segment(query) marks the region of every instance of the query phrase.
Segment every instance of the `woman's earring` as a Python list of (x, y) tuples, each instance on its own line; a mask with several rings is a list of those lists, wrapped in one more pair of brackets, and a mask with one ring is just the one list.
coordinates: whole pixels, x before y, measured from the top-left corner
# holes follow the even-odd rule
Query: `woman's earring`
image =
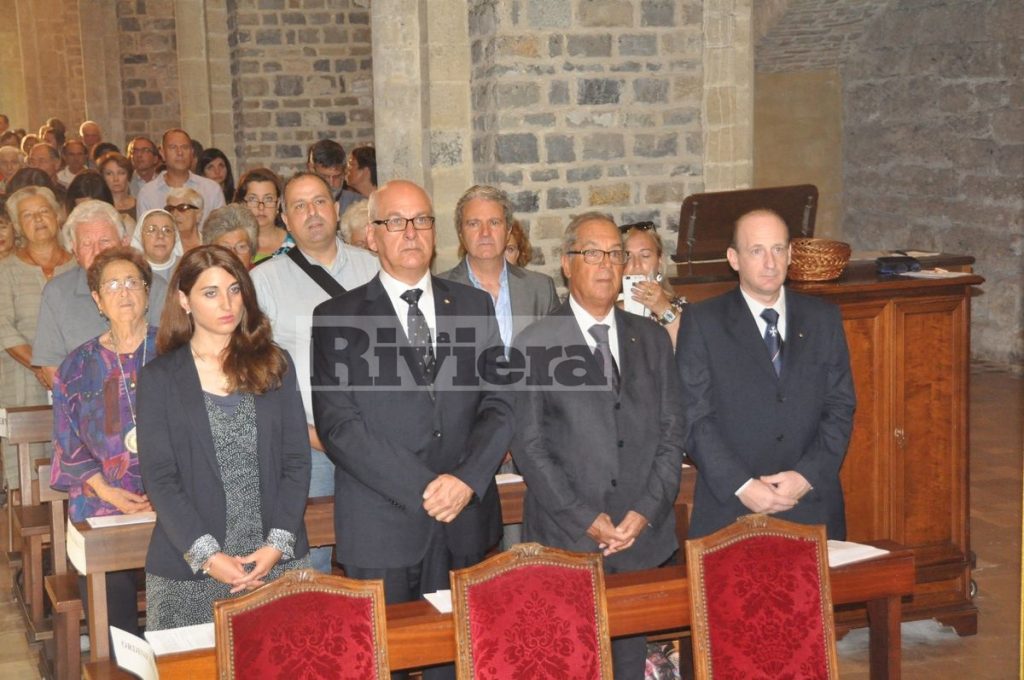
[(659, 283), (663, 281), (664, 277), (662, 273), (658, 272), (655, 276), (655, 281)]

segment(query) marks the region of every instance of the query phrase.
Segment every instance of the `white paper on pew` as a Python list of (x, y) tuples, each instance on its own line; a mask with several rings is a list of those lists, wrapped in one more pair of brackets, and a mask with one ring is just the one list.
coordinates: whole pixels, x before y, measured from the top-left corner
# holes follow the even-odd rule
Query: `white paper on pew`
[(67, 523), (66, 534), (66, 547), (67, 557), (79, 574), (88, 574), (85, 554), (84, 543), (84, 537), (69, 519)]
[(452, 609), (451, 590), (440, 590), (433, 593), (424, 594), (424, 598), (441, 613), (451, 613)]
[(200, 649), (215, 648), (215, 635), (214, 622), (157, 631), (147, 631), (144, 636), (150, 644), (154, 653), (158, 656)]
[(159, 675), (153, 650), (145, 640), (113, 626), (109, 626), (113, 645), (114, 657), (120, 668), (138, 676), (143, 680), (158, 680)]
[(522, 475), (511, 473), (500, 473), (495, 475), (495, 480), (498, 485), (522, 482), (523, 480)]
[(828, 540), (827, 545), (829, 564), (831, 568), (875, 558), (889, 553), (889, 551), (872, 546), (852, 542), (833, 540)]
[(946, 279), (967, 276), (971, 276), (972, 272), (967, 272), (949, 271), (937, 269), (931, 269), (929, 270), (922, 270), (914, 272), (905, 272), (901, 276), (920, 279)]
[(5, 408), (0, 408), (0, 437), (8, 437), (7, 412)]
[(123, 526), (144, 523), (155, 522), (156, 518), (156, 513), (152, 511), (123, 515), (112, 515), (106, 516), (90, 517), (86, 520), (90, 527), (94, 529), (105, 528), (115, 526)]

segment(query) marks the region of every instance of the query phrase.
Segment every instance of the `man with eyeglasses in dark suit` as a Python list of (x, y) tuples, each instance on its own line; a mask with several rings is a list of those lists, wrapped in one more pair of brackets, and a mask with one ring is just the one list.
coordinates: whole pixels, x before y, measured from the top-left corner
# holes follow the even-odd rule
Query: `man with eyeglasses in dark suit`
[[(654, 568), (669, 561), (678, 548), (673, 505), (679, 489), (684, 433), (678, 380), (669, 336), (653, 321), (615, 307), (627, 256), (618, 228), (607, 214), (585, 213), (570, 221), (563, 242), (562, 269), (568, 281), (569, 297), (554, 313), (533, 324), (517, 337), (513, 349), (527, 357), (527, 388), (518, 392), (517, 431), (512, 454), (528, 486), (524, 503), (524, 539), (563, 549), (584, 552), (602, 551), (606, 571), (612, 573)], [(644, 678), (647, 638), (638, 636), (611, 642), (616, 680)]]
[[(408, 601), (449, 586), (448, 571), (477, 564), (501, 536), (501, 515), (494, 475), (512, 439), (514, 420), (511, 394), (492, 388), (503, 349), (490, 296), (471, 287), (431, 276), (429, 268), (434, 249), (434, 215), (429, 197), (416, 183), (398, 180), (383, 185), (370, 196), (367, 246), (379, 256), (381, 271), (370, 282), (318, 306), (313, 317), (313, 404), (317, 432), (336, 468), (335, 521), (337, 555), (349, 578), (383, 579), (387, 602)], [(454, 677), (452, 666), (425, 670), (424, 678)]]

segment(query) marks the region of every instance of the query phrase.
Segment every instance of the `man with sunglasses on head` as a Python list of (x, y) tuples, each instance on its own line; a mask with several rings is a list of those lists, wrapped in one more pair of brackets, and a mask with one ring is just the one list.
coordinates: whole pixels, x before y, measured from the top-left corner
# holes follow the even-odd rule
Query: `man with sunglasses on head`
[[(608, 215), (591, 211), (575, 217), (566, 228), (561, 261), (570, 296), (555, 312), (533, 324), (517, 337), (513, 350), (528, 358), (525, 390), (518, 392), (517, 430), (512, 452), (527, 485), (523, 511), (524, 539), (579, 553), (602, 551), (606, 573), (618, 573), (659, 567), (672, 559), (677, 547), (674, 507), (680, 481), (684, 432), (679, 384), (669, 337), (656, 324), (615, 307), (629, 253), (624, 249), (618, 228)], [(638, 636), (612, 640), (615, 680), (642, 680), (646, 661), (646, 637)]]
[(223, 190), (216, 182), (196, 174), (191, 170), (194, 158), (194, 152), (191, 139), (187, 132), (179, 128), (170, 128), (162, 136), (161, 150), (165, 163), (165, 170), (156, 175), (153, 180), (144, 185), (137, 196), (137, 214), (143, 214), (149, 210), (165, 207), (167, 195), (171, 188), (186, 187), (193, 189), (203, 197), (204, 207), (197, 224), (202, 226), (211, 211), (225, 205)]
[[(52, 385), (57, 369), (71, 351), (106, 331), (109, 324), (99, 311), (89, 289), (86, 273), (96, 256), (112, 247), (130, 244), (120, 214), (108, 203), (97, 200), (87, 200), (78, 205), (69, 215), (62, 228), (62, 238), (72, 251), (78, 266), (51, 279), (43, 288), (37, 328), (32, 351), (33, 365), (41, 367), (48, 385)], [(158, 325), (166, 294), (166, 283), (161, 277), (154, 277), (149, 295), (148, 323)]]
[[(328, 458), (314, 428), (310, 382), (310, 364), (311, 320), (314, 308), (321, 303), (367, 282), (378, 272), (378, 259), (367, 251), (344, 243), (337, 234), (338, 212), (330, 187), (320, 176), (311, 172), (299, 172), (289, 179), (284, 185), (282, 217), (295, 244), (291, 249), (262, 262), (252, 270), (252, 277), (260, 306), (271, 322), (275, 342), (294, 356), (298, 383), (306, 414), (311, 444), (312, 470), (309, 497), (333, 496), (334, 491), (334, 466)], [(331, 548), (311, 548), (310, 555), (314, 568), (328, 574), (331, 569)]]
[[(317, 430), (329, 456), (336, 462), (335, 524), (338, 556), (349, 578), (382, 579), (388, 603), (420, 599), (424, 594), (449, 587), (449, 570), (467, 567), (479, 562), (501, 536), (501, 515), (494, 475), (510, 443), (514, 427), (511, 393), (494, 389), (491, 374), (503, 352), (490, 296), (469, 286), (433, 277), (429, 269), (435, 242), (432, 202), (420, 186), (408, 181), (389, 181), (370, 196), (367, 246), (378, 254), (382, 271), (367, 284), (318, 306), (313, 317), (313, 401)], [(424, 670), (423, 678), (454, 677), (452, 666)]]

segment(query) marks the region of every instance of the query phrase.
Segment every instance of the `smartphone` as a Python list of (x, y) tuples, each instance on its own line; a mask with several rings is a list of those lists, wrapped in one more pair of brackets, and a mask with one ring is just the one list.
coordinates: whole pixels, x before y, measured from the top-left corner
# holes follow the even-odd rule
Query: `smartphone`
[(623, 307), (626, 311), (640, 315), (647, 315), (648, 311), (646, 307), (632, 298), (632, 289), (634, 284), (642, 281), (646, 281), (647, 277), (641, 274), (635, 274), (631, 275), (624, 275), (622, 279)]

